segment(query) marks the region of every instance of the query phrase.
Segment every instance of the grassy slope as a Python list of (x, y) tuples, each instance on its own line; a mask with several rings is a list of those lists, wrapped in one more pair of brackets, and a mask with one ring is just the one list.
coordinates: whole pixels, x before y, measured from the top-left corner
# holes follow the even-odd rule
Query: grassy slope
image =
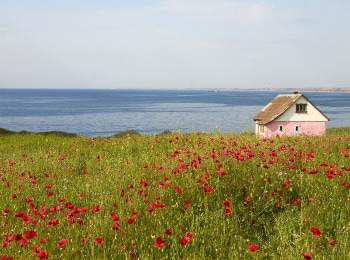
[[(58, 132), (33, 134), (25, 132), (13, 133), (2, 129), (0, 143), (0, 162), (2, 182), (0, 210), (8, 209), (9, 213), (0, 217), (3, 222), (0, 235), (23, 233), (27, 230), (35, 229), (37, 235), (22, 247), (12, 241), (2, 250), (0, 254), (26, 259), (34, 258), (32, 246), (38, 246), (47, 251), (52, 258), (99, 259), (128, 258), (131, 251), (142, 259), (161, 258), (210, 259), (247, 259), (251, 258), (286, 259), (301, 258), (301, 252), (308, 251), (319, 257), (347, 257), (348, 251), (350, 226), (348, 222), (350, 173), (347, 169), (350, 165), (348, 154), (350, 150), (349, 128), (328, 129), (326, 137), (292, 137), (264, 140), (257, 139), (251, 134), (189, 133), (168, 133), (152, 136), (143, 136), (133, 132), (128, 132), (109, 138), (89, 138)], [(77, 208), (87, 207), (88, 211), (76, 215), (74, 224), (68, 223), (66, 215), (71, 210), (65, 207), (69, 201)], [(33, 218), (33, 222), (25, 223), (13, 215), (20, 210)], [(111, 210), (119, 216), (119, 230), (112, 229)], [(193, 237), (185, 247), (178, 242), (186, 236), (186, 232), (193, 232)], [(69, 244), (61, 250), (55, 246), (60, 238), (67, 238)], [(159, 236), (165, 240), (165, 246), (161, 248), (154, 247), (154, 241)], [(314, 236), (309, 230), (312, 225), (321, 229), (321, 236)], [(47, 225), (49, 219), (58, 219), (60, 224), (55, 227)], [(247, 246), (251, 244), (258, 244), (258, 252), (250, 252)], [(105, 242), (101, 245), (94, 244), (94, 238), (103, 236)], [(44, 210), (57, 206), (62, 209), (46, 214)], [(86, 234), (90, 235), (85, 243), (79, 242)], [(41, 237), (48, 238), (44, 245), (38, 242)], [(165, 229), (170, 229), (173, 235), (164, 235)], [(33, 203), (25, 203), (25, 198), (33, 198)], [(231, 214), (225, 215), (226, 206), (231, 210)], [(334, 246), (329, 245), (329, 240), (337, 240)], [(96, 206), (100, 206), (100, 211), (91, 212)], [(227, 200), (231, 202), (229, 206), (222, 205)], [(36, 215), (34, 207), (43, 214)], [(85, 225), (79, 225), (79, 220), (84, 221)], [(313, 169), (317, 174), (309, 174)], [(132, 224), (127, 223), (132, 218)]]

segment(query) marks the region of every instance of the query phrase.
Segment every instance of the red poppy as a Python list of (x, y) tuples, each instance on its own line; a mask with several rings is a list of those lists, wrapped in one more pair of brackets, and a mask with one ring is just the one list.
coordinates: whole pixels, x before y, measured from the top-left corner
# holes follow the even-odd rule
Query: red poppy
[(258, 245), (256, 244), (250, 244), (248, 247), (249, 251), (253, 252), (258, 250)]
[(160, 248), (164, 246), (164, 241), (162, 237), (157, 237), (154, 242), (154, 246)]
[(62, 248), (64, 246), (68, 244), (66, 243), (68, 243), (66, 239), (62, 239), (58, 241), (57, 246), (58, 248)]
[(310, 228), (310, 232), (311, 232), (316, 236), (320, 236), (321, 234), (321, 232), (319, 228), (315, 226), (311, 226)]
[(191, 239), (193, 238), (193, 233), (191, 232), (186, 232), (185, 235), (186, 238)]
[(312, 259), (311, 254), (308, 252), (303, 252), (302, 255), (304, 258), (305, 259), (309, 260)]
[(185, 245), (189, 242), (189, 238), (187, 237), (184, 237), (180, 238), (180, 243), (181, 245)]
[(55, 219), (52, 219), (48, 220), (48, 225), (51, 226), (55, 226), (59, 224), (59, 220)]
[(96, 237), (95, 242), (95, 244), (102, 244), (104, 242), (103, 237)]
[(31, 239), (31, 238), (35, 237), (36, 233), (34, 230), (27, 230), (29, 231), (25, 231), (25, 236), (27, 239)]
[(335, 245), (336, 244), (336, 240), (330, 240), (329, 243), (331, 245)]
[(136, 252), (132, 251), (130, 253), (129, 251), (129, 256), (132, 260), (133, 259), (136, 257)]
[(172, 235), (172, 231), (170, 229), (166, 229), (164, 233), (168, 235)]
[(131, 216), (127, 221), (128, 224), (132, 224), (135, 220), (135, 217), (133, 216)]
[(231, 202), (231, 201), (226, 199), (223, 203), (223, 206), (228, 207), (230, 206)]
[(225, 207), (224, 212), (224, 214), (229, 216), (230, 215), (232, 211), (229, 207)]

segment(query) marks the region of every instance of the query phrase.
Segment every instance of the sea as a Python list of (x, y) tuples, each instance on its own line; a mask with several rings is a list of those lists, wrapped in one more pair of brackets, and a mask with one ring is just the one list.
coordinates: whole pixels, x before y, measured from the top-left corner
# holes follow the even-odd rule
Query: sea
[[(253, 117), (272, 99), (278, 94), (285, 94), (291, 92), (252, 90), (191, 90), (187, 89), (167, 90), (123, 89), (0, 89), (0, 128), (16, 131), (44, 132), (49, 131), (60, 131), (79, 134), (90, 137), (103, 136), (110, 136), (126, 130), (134, 130), (142, 134), (159, 134), (166, 131), (173, 131), (185, 133), (194, 132), (211, 132), (232, 133), (254, 131), (254, 124)], [(326, 127), (343, 127), (350, 126), (350, 92), (305, 92), (304, 95), (330, 119)]]

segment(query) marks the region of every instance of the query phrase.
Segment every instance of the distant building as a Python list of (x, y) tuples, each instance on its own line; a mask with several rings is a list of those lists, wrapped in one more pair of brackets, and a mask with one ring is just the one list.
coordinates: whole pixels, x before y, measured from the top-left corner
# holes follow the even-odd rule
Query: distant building
[(290, 94), (278, 95), (267, 104), (259, 113), (254, 116), (255, 126), (255, 132), (257, 136), (265, 137), (270, 138), (268, 137), (287, 135), (320, 135), (326, 133), (326, 123), (330, 119), (325, 115), (302, 94), (300, 94), (296, 91), (294, 91)]

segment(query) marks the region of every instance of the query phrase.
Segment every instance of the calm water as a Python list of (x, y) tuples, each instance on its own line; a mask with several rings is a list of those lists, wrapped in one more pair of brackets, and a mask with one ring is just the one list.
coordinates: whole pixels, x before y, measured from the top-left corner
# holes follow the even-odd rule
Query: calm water
[[(216, 92), (204, 90), (96, 90), (4, 89), (0, 89), (0, 127), (16, 131), (24, 130), (37, 132), (55, 130), (76, 133), (88, 136), (108, 136), (121, 131), (133, 129), (143, 134), (151, 134), (160, 133), (167, 130), (184, 132), (201, 131), (240, 132), (254, 129), (253, 116), (273, 98), (278, 94), (282, 94), (287, 92), (257, 91), (220, 91)], [(328, 127), (350, 126), (350, 93), (338, 92), (308, 92), (304, 93), (331, 121), (327, 123)]]

